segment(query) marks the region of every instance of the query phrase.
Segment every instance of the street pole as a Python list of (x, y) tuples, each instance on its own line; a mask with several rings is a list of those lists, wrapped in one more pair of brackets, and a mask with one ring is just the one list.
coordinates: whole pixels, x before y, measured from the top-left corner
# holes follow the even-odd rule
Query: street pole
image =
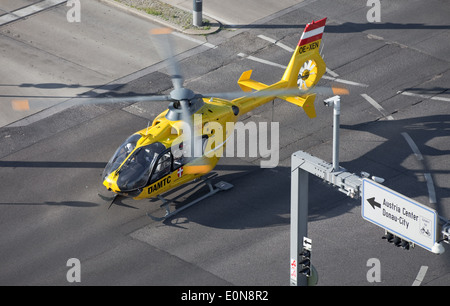
[(303, 240), (307, 235), (308, 211), (308, 172), (301, 169), (297, 163), (298, 159), (293, 157), (291, 160), (291, 208), (290, 241), (290, 286), (307, 286), (307, 276), (299, 272), (301, 267), (299, 265), (300, 253), (303, 247)]
[(333, 114), (334, 112), (333, 135), (333, 168), (334, 172), (336, 172), (340, 170), (339, 165), (339, 139), (340, 117), (340, 98), (338, 95), (334, 102), (334, 109)]
[(193, 25), (199, 27), (200, 27), (203, 25), (202, 18), (202, 0), (193, 0)]
[(333, 115), (334, 113), (333, 124), (333, 154), (332, 158), (333, 166), (333, 171), (336, 172), (340, 171), (339, 162), (339, 139), (340, 117), (340, 96), (335, 96), (324, 100), (325, 106), (329, 106), (334, 108)]

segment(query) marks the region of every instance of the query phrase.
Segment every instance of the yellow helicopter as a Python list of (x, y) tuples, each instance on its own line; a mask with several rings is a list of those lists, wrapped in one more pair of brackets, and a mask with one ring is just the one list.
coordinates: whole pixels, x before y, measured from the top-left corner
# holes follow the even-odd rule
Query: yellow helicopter
[[(227, 128), (227, 123), (235, 122), (244, 114), (276, 98), (280, 98), (303, 108), (307, 115), (313, 119), (316, 115), (314, 105), (316, 93), (326, 91), (333, 94), (346, 94), (346, 89), (332, 88), (319, 89), (315, 86), (325, 72), (326, 66), (319, 52), (320, 45), (326, 21), (325, 19), (307, 24), (298, 44), (280, 81), (269, 86), (251, 79), (252, 70), (243, 72), (238, 81), (240, 88), (247, 94), (235, 93), (197, 94), (183, 86), (183, 78), (177, 63), (174, 58), (169, 41), (169, 29), (160, 29), (151, 31), (152, 36), (159, 40), (160, 47), (164, 46), (160, 52), (168, 56), (168, 68), (174, 88), (169, 95), (107, 99), (103, 102), (143, 101), (171, 101), (167, 110), (158, 115), (149, 126), (131, 135), (116, 151), (105, 167), (102, 177), (104, 186), (117, 195), (141, 199), (158, 197), (166, 203), (166, 219), (180, 211), (170, 212), (167, 201), (162, 198), (161, 194), (203, 176), (213, 170), (221, 157), (221, 153), (233, 131)], [(222, 182), (214, 188), (209, 183), (210, 191), (209, 196), (220, 190), (225, 190), (233, 186)], [(182, 207), (184, 209), (204, 198), (204, 197)], [(12, 105), (17, 109), (27, 109), (22, 105)], [(113, 197), (111, 203), (115, 202)], [(95, 98), (92, 103), (96, 103)]]

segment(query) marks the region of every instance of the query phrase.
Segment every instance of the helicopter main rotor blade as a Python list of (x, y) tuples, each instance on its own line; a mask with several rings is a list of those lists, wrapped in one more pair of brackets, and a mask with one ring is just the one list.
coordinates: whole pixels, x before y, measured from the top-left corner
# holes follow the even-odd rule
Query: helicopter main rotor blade
[[(350, 93), (346, 88), (330, 87), (321, 87), (317, 86), (307, 91), (295, 88), (276, 90), (262, 90), (249, 93), (240, 91), (238, 92), (214, 93), (210, 94), (197, 94), (193, 95), (192, 91), (183, 88), (173, 91), (171, 95), (151, 95), (120, 97), (100, 97), (96, 98), (84, 97), (71, 97), (71, 106), (90, 104), (104, 104), (108, 103), (137, 102), (167, 101), (174, 100), (189, 100), (197, 98), (218, 98), (232, 100), (246, 96), (259, 97), (273, 97), (300, 96), (307, 94), (311, 94), (316, 93), (326, 95), (346, 95)], [(43, 97), (33, 96), (36, 100), (22, 99), (18, 97), (11, 102), (13, 109), (17, 111), (25, 111), (38, 108), (40, 104), (44, 104), (42, 100), (37, 100), (38, 98), (62, 98), (60, 97)], [(189, 110), (188, 102), (183, 108), (183, 113)], [(175, 96), (174, 92), (181, 92)], [(186, 95), (186, 99), (182, 98)]]
[(173, 85), (175, 89), (183, 88), (183, 83), (184, 81), (179, 64), (175, 57), (173, 50), (174, 50), (174, 46), (171, 35), (167, 35), (172, 33), (172, 29), (168, 28), (159, 28), (150, 30), (151, 37), (155, 45), (157, 51), (161, 58), (166, 60), (168, 64), (167, 68), (169, 72)]
[(206, 98), (220, 98), (229, 100), (233, 100), (239, 98), (247, 96), (256, 97), (278, 97), (297, 96), (301, 96), (314, 93), (326, 95), (348, 95), (349, 93), (348, 89), (344, 88), (332, 87), (326, 87), (316, 86), (308, 90), (304, 90), (297, 88), (270, 90), (271, 89), (266, 90), (262, 89), (262, 90), (249, 93), (241, 92), (243, 91), (235, 92), (218, 93), (206, 94), (202, 94), (196, 96)]
[(190, 102), (187, 100), (181, 100), (180, 103), (182, 113), (181, 120), (183, 124), (183, 142), (186, 146), (187, 151), (191, 155), (187, 157), (201, 157), (202, 153), (202, 143), (201, 136), (197, 136), (199, 135), (198, 131), (194, 131), (195, 128), (201, 128), (203, 123), (199, 122), (194, 122), (194, 119), (190, 110)]
[[(73, 97), (69, 100), (70, 106), (76, 106), (92, 104), (102, 104), (117, 103), (130, 102), (134, 103), (139, 102), (164, 101), (164, 102), (171, 99), (171, 97), (167, 95), (156, 95), (154, 96), (149, 96), (115, 97), (101, 97), (97, 98), (81, 97)], [(16, 111), (26, 111), (39, 108), (40, 105), (44, 105), (45, 101), (36, 99), (40, 97), (36, 97), (35, 96), (36, 100), (20, 99), (15, 99), (11, 101), (12, 108)], [(52, 97), (55, 98), (61, 98), (59, 97)]]

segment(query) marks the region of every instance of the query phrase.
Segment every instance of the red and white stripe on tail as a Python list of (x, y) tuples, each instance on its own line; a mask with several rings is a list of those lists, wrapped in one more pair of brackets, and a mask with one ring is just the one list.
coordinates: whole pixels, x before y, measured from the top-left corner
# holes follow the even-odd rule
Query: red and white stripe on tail
[[(299, 47), (303, 47), (298, 51), (301, 53), (314, 49), (318, 47), (324, 31), (327, 18), (322, 19), (314, 22), (314, 21), (306, 25), (305, 29), (298, 44)], [(319, 41), (318, 43), (313, 44), (311, 43)]]

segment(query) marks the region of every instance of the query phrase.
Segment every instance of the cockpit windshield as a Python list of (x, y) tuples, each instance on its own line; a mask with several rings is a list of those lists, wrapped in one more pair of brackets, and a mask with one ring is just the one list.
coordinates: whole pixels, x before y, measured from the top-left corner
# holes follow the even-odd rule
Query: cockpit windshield
[(128, 191), (144, 187), (147, 183), (156, 160), (158, 159), (160, 153), (166, 149), (164, 145), (160, 143), (153, 143), (149, 145), (137, 148), (128, 158), (118, 172), (119, 176), (117, 180), (118, 187), (123, 191)]
[(141, 137), (142, 136), (138, 134), (134, 134), (127, 139), (116, 151), (106, 166), (104, 170), (102, 176), (104, 181), (113, 171), (114, 171), (119, 167), (130, 153), (135, 149), (137, 142)]
[[(167, 148), (162, 143), (157, 142), (144, 146), (136, 147), (141, 135), (139, 134), (134, 134), (125, 141), (117, 150), (105, 168), (103, 175), (103, 180), (107, 180), (110, 175), (114, 172), (112, 179), (115, 181), (120, 192), (131, 193), (161, 179), (191, 161), (195, 157), (189, 157), (189, 148), (184, 146), (183, 143), (178, 144), (178, 150), (171, 151), (175, 148)], [(208, 137), (202, 137), (203, 144), (202, 149), (202, 155), (207, 143)]]
[(105, 168), (103, 175), (104, 181), (113, 171), (117, 171), (118, 176), (117, 181), (117, 185), (121, 191), (129, 191), (144, 187), (147, 183), (154, 165), (160, 153), (167, 149), (163, 144), (158, 142), (145, 146), (139, 147), (135, 150), (137, 142), (141, 137), (138, 133), (129, 137), (117, 150)]

